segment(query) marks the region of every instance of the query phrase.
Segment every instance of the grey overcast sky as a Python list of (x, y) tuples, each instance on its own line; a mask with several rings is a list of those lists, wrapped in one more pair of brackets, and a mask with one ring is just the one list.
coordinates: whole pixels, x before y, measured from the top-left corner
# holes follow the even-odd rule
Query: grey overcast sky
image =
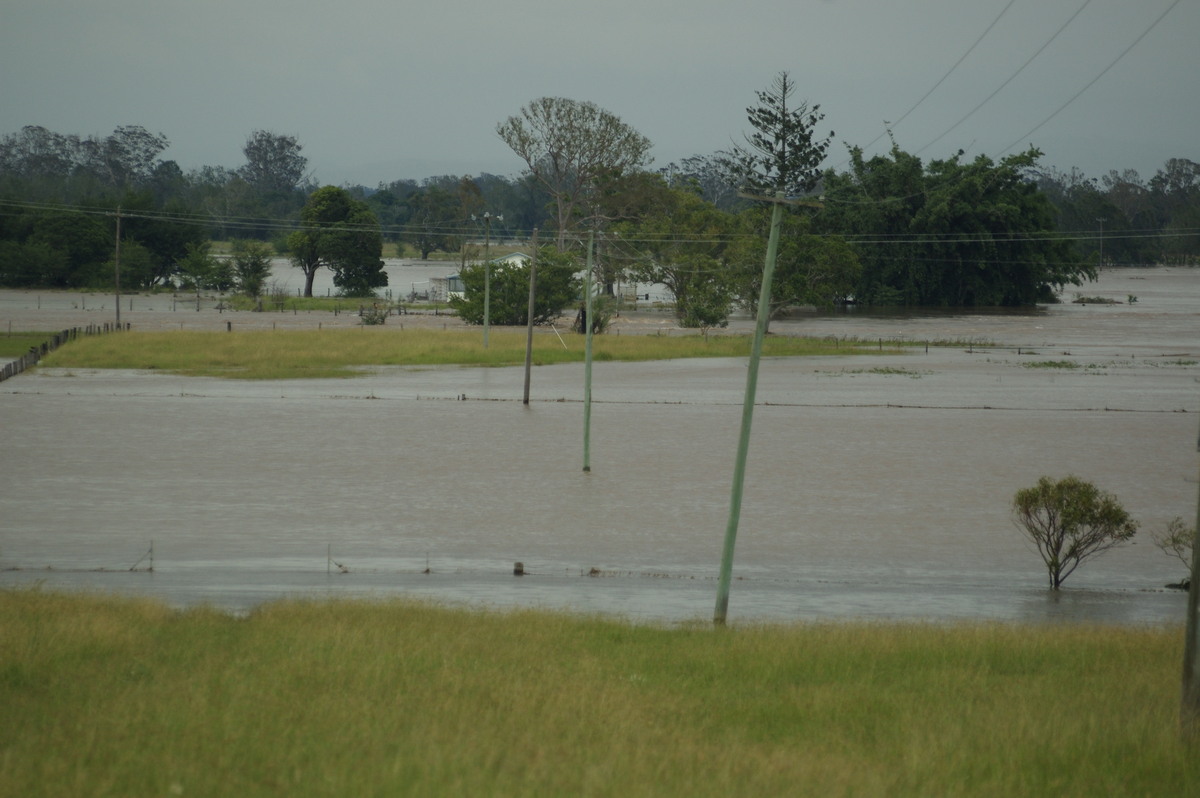
[(108, 135), (118, 125), (140, 125), (171, 139), (164, 156), (188, 170), (207, 164), (238, 168), (248, 134), (260, 128), (297, 137), (319, 183), (376, 183), (443, 174), (518, 174), (523, 166), (495, 133), (496, 125), (534, 98), (551, 95), (590, 101), (612, 112), (653, 141), (654, 166), (725, 148), (747, 131), (745, 109), (782, 69), (798, 84), (797, 98), (819, 105), (826, 116), (818, 132), (836, 131), (827, 166), (845, 166), (846, 144), (864, 146), (869, 154), (886, 150), (885, 121), (891, 121), (898, 145), (929, 160), (954, 154), (1001, 156), (1034, 144), (1044, 151), (1043, 165), (1099, 176), (1111, 170), (1137, 169), (1147, 180), (1171, 157), (1200, 161), (1200, 0), (597, 0), (575, 3), (558, 0), (100, 0), (1, 0), (0, 5), (0, 135), (38, 124), (60, 133)]

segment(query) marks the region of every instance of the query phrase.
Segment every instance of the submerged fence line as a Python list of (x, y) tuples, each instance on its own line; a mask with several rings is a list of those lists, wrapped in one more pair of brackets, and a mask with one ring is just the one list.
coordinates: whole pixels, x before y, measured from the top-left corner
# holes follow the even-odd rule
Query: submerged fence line
[(70, 328), (54, 334), (40, 345), (32, 347), (27, 353), (3, 365), (0, 369), (0, 383), (38, 364), (43, 357), (68, 342), (83, 336), (100, 335), (120, 331), (127, 331), (132, 327), (128, 324), (106, 323)]

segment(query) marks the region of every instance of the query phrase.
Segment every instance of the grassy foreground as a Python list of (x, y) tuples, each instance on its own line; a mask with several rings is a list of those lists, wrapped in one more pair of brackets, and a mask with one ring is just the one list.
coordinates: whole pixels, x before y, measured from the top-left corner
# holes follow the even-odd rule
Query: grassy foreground
[(1181, 744), (1176, 729), (1182, 633), (1171, 629), (840, 624), (760, 627), (662, 629), (540, 612), (483, 613), (401, 602), (278, 603), (239, 619), (210, 610), (174, 611), (151, 601), (22, 591), (0, 591), (0, 796), (276, 795), (953, 796), (1179, 796), (1200, 794), (1200, 751)]
[[(499, 366), (525, 363), (526, 333), (507, 330), (490, 332), (488, 349), (482, 347), (481, 331), (400, 330), (375, 326), (345, 329), (285, 331), (207, 332), (132, 332), (79, 339), (55, 351), (41, 362), (46, 367), (160, 369), (192, 376), (214, 376), (253, 379), (272, 379), (359, 376), (362, 372), (353, 367), (394, 365), (425, 366), (444, 364)], [(751, 346), (750, 336), (603, 336), (594, 337), (593, 356), (594, 360), (657, 360), (679, 358), (747, 356)], [(763, 342), (765, 356), (829, 355), (871, 351), (877, 353), (880, 348), (828, 339), (773, 337)], [(538, 365), (584, 361), (584, 336), (537, 334), (534, 340), (533, 360)]]

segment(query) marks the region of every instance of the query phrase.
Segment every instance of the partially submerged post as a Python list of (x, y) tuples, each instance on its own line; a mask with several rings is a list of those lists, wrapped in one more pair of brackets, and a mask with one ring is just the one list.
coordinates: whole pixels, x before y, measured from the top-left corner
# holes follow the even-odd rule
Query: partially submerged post
[(527, 315), (527, 334), (525, 363), (523, 405), (528, 405), (530, 396), (532, 349), (533, 337), (533, 329), (536, 306), (536, 272), (538, 252), (538, 229), (534, 228), (532, 232), (532, 253), (530, 263), (529, 291)]
[(783, 192), (778, 192), (775, 198), (771, 200), (774, 204), (757, 314), (757, 320), (748, 367), (739, 443), (736, 457), (729, 516), (725, 535), (719, 575), (717, 599), (714, 614), (714, 623), (722, 626), (726, 621), (734, 550), (739, 523), (746, 464), (756, 391), (758, 367), (770, 308), (770, 301), (784, 201)]
[(485, 279), (484, 313), (483, 334), (483, 348), (487, 350), (489, 343), (490, 311), (490, 231), (492, 217), (503, 221), (503, 215), (494, 216), (489, 212), (485, 212), (483, 216), (486, 228), (485, 239), (484, 271)]
[(120, 251), (121, 229), (121, 207), (118, 206), (116, 212), (116, 229), (115, 240), (114, 263), (115, 301), (115, 318), (116, 324), (119, 328), (121, 322), (120, 313), (121, 285), (120, 287)]
[(737, 177), (744, 190), (738, 195), (774, 204), (757, 316), (757, 322), (748, 371), (741, 432), (732, 492), (731, 505), (722, 558), (714, 623), (722, 626), (726, 620), (733, 554), (739, 516), (761, 347), (769, 317), (771, 293), (784, 203), (821, 207), (821, 202), (784, 199), (807, 195), (818, 185), (820, 178), (819, 166), (824, 157), (833, 133), (823, 139), (814, 138), (813, 130), (823, 117), (816, 104), (809, 109), (806, 102), (788, 106), (795, 85), (786, 71), (779, 73), (770, 89), (758, 92), (759, 106), (747, 109), (748, 120), (756, 132), (746, 136), (746, 145), (737, 145), (718, 159), (720, 165)]

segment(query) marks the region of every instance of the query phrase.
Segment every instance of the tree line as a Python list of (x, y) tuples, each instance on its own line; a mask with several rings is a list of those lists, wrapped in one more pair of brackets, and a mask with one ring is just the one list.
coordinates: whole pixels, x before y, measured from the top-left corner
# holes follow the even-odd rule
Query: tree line
[[(984, 156), (923, 161), (894, 144), (887, 154), (870, 157), (851, 144), (846, 167), (822, 169), (834, 135), (819, 136), (820, 106), (793, 102), (794, 82), (783, 72), (746, 112), (750, 131), (741, 146), (649, 169), (650, 140), (593, 103), (551, 97), (534, 100), (495, 129), (528, 167), (518, 177), (446, 175), (366, 186), (320, 187), (311, 180), (302, 146), (294, 137), (261, 130), (250, 133), (238, 168), (207, 166), (187, 172), (162, 156), (170, 141), (138, 126), (122, 126), (107, 136), (80, 137), (31, 126), (0, 138), (0, 285), (104, 289), (113, 279), (115, 228), (120, 215), (122, 284), (141, 289), (169, 286), (260, 291), (255, 277), (271, 254), (286, 254), (311, 284), (316, 269), (329, 268), (341, 292), (362, 296), (387, 283), (380, 256), (383, 242), (395, 242), (425, 259), (435, 252), (457, 253), (467, 265), (469, 246), (482, 238), (485, 213), (495, 238), (525, 238), (534, 227), (581, 264), (584, 239), (594, 239), (597, 277), (608, 293), (620, 282), (663, 283), (673, 293), (681, 324), (704, 327), (723, 324), (732, 306), (757, 304), (769, 203), (780, 192), (787, 202), (771, 309), (852, 302), (877, 305), (1018, 306), (1050, 301), (1063, 286), (1092, 278), (1101, 265), (1194, 264), (1200, 254), (1200, 163), (1174, 158), (1147, 181), (1128, 169), (1095, 179), (1042, 166), (1037, 149), (996, 160)], [(213, 257), (213, 240), (242, 240), (231, 259)]]

